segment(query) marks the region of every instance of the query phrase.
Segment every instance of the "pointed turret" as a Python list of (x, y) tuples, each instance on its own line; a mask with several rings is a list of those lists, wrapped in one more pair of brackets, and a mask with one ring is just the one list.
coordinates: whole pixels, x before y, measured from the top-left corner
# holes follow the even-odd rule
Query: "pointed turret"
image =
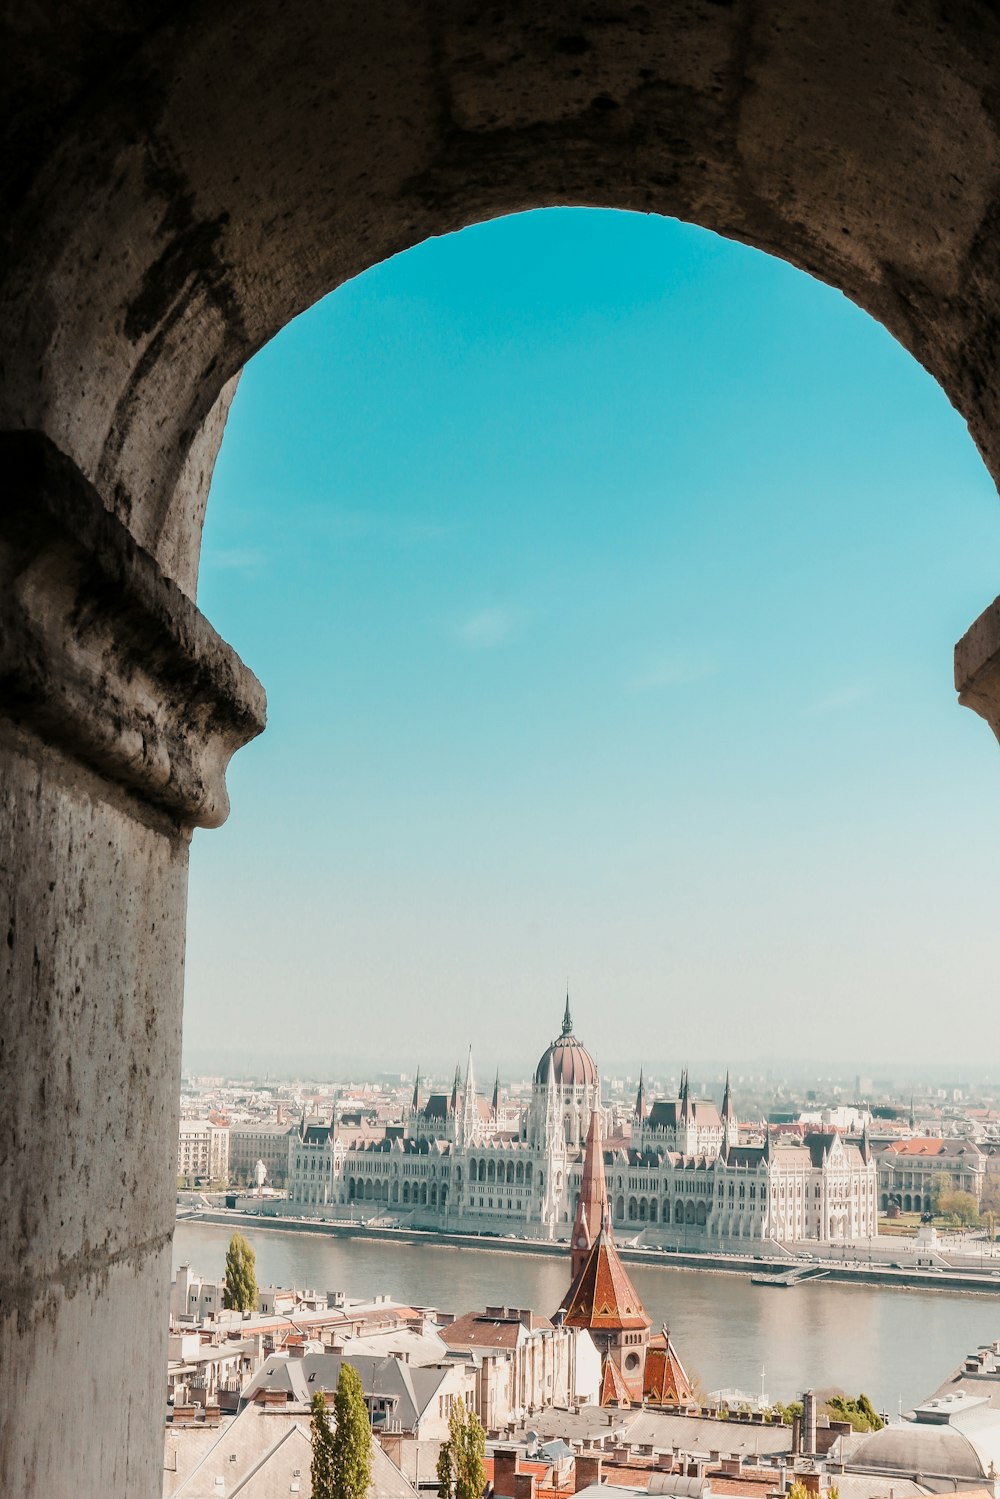
[(463, 1101), (463, 1132), (465, 1144), (470, 1144), (475, 1137), (479, 1123), (473, 1066), (472, 1049), (470, 1045), (468, 1056)]
[(698, 1406), (698, 1400), (665, 1324), (661, 1336), (651, 1340), (647, 1354), (646, 1363), (644, 1397), (653, 1405), (678, 1410), (686, 1410)]
[(643, 1123), (646, 1117), (646, 1104), (644, 1086), (644, 1073), (641, 1067), (638, 1088), (633, 1116), (634, 1122), (640, 1125)]
[(730, 1075), (727, 1069), (726, 1080), (721, 1115), (726, 1146), (739, 1144), (739, 1126), (731, 1090)]
[(456, 1065), (453, 1083), (453, 1088), (450, 1096), (449, 1105), (449, 1112), (453, 1115), (457, 1115), (459, 1107), (460, 1091), (460, 1067)]
[(573, 1030), (570, 1006), (569, 989), (567, 985), (565, 1006), (561, 1032), (562, 1036), (570, 1036)]
[(419, 1113), (420, 1109), (420, 1071), (418, 1065), (415, 1076), (415, 1080), (411, 1104), (411, 1111), (415, 1114)]
[(571, 1274), (574, 1281), (585, 1264), (595, 1240), (603, 1227), (611, 1234), (611, 1228), (601, 1135), (601, 1118), (599, 1110), (595, 1109), (592, 1113), (586, 1141), (582, 1181), (577, 1204), (571, 1243)]
[(863, 1126), (860, 1151), (863, 1163), (868, 1166), (872, 1158), (872, 1152), (867, 1117)]
[(492, 1113), (494, 1120), (498, 1119), (500, 1110), (500, 1096), (499, 1073), (497, 1069), (492, 1099)]
[[(630, 1401), (641, 1402), (644, 1388), (644, 1370), (650, 1323), (638, 1294), (621, 1261), (611, 1233), (602, 1228), (561, 1304), (565, 1325), (587, 1329), (603, 1356), (602, 1385), (608, 1380), (607, 1363), (613, 1362)], [(617, 1387), (620, 1381), (611, 1375), (611, 1382)]]
[(680, 1119), (685, 1122), (690, 1120), (692, 1116), (692, 1112), (689, 1089), (688, 1072), (685, 1067), (682, 1077)]

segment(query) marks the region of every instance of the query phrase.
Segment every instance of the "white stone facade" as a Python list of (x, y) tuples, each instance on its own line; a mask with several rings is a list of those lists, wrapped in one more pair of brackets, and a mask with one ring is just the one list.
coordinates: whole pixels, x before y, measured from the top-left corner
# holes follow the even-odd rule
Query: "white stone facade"
[[(306, 1125), (291, 1136), (289, 1150), (290, 1210), (310, 1209), (321, 1214), (401, 1217), (446, 1230), (568, 1238), (582, 1177), (584, 1139), (592, 1110), (602, 1108), (599, 1075), (588, 1052), (573, 1038), (568, 1006), (561, 1034), (538, 1062), (530, 1102), (513, 1128), (508, 1114), (477, 1095), (470, 1058), (464, 1088), (415, 1100), (401, 1128), (363, 1137), (334, 1123)], [(605, 1168), (613, 1223), (626, 1233), (643, 1233), (647, 1241), (686, 1244), (770, 1239), (857, 1240), (877, 1232), (876, 1167), (867, 1143), (846, 1143), (836, 1132), (814, 1133), (801, 1143), (743, 1146), (728, 1084), (721, 1110), (713, 1101), (692, 1099), (685, 1077), (678, 1099), (655, 1102), (647, 1114), (641, 1088), (630, 1137), (605, 1140)]]

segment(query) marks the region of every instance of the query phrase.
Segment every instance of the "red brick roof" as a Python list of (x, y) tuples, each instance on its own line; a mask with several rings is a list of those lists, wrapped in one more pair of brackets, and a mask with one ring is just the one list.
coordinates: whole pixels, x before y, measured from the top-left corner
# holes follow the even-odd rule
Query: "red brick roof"
[(647, 1329), (651, 1323), (644, 1310), (641, 1300), (621, 1262), (614, 1244), (608, 1233), (602, 1230), (595, 1242), (586, 1262), (565, 1296), (561, 1308), (565, 1313), (566, 1325), (596, 1330)]
[(644, 1376), (644, 1395), (654, 1405), (683, 1408), (697, 1403), (690, 1383), (668, 1334), (650, 1340), (646, 1358)]

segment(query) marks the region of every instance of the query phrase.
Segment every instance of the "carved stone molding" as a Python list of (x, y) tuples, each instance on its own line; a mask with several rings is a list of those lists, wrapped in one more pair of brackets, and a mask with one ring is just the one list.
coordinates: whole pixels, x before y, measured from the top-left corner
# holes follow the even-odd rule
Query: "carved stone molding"
[(961, 704), (972, 709), (985, 719), (1000, 741), (1000, 597), (980, 615), (954, 648), (955, 684)]
[(170, 815), (184, 826), (218, 827), (229, 813), (225, 774), (231, 755), (265, 728), (266, 702), (262, 686), (194, 605), (103, 504), (96, 490), (65, 455), (39, 432), (0, 432), (0, 712)]

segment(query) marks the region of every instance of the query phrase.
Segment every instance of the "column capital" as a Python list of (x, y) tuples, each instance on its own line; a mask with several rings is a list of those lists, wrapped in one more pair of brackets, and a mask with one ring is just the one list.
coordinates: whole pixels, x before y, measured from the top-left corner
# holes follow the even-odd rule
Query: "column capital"
[(0, 432), (0, 713), (189, 827), (221, 825), (230, 810), (224, 775), (232, 754), (264, 729), (267, 704), (262, 686), (189, 599), (106, 506), (76, 465), (39, 432)]

